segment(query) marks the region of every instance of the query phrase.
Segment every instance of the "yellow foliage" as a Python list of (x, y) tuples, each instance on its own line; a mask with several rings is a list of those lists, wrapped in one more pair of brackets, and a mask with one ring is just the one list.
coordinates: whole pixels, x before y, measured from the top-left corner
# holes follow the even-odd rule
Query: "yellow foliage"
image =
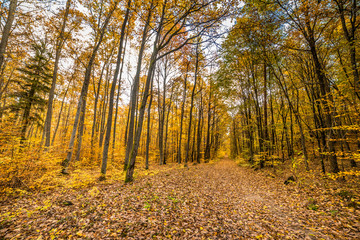
[(96, 186), (94, 187), (93, 188), (89, 190), (89, 194), (93, 197), (94, 197), (98, 196), (100, 192), (99, 190)]

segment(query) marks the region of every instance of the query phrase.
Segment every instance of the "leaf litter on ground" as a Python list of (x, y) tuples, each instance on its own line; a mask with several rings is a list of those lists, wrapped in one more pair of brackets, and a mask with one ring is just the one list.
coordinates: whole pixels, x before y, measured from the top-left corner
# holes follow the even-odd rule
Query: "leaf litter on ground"
[(359, 210), (342, 207), (340, 200), (337, 205), (313, 191), (300, 190), (295, 184), (285, 185), (283, 179), (266, 177), (266, 173), (237, 166), (234, 161), (225, 159), (215, 163), (192, 165), (188, 168), (172, 168), (167, 171), (160, 171), (156, 174), (143, 175), (130, 184), (119, 183), (108, 185), (100, 183), (87, 188), (62, 190), (21, 197), (0, 203), (0, 239), (6, 239), (358, 239), (360, 235)]

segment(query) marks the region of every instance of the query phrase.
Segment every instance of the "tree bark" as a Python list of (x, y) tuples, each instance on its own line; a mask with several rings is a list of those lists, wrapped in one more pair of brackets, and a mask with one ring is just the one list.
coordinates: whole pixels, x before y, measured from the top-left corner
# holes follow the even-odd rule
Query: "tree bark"
[[(153, 47), (153, 51), (151, 55), (149, 67), (142, 99), (141, 102), (139, 114), (139, 117), (135, 134), (135, 136), (129, 158), (126, 175), (125, 182), (129, 182), (133, 180), (133, 175), (135, 166), (135, 162), (138, 150), (142, 129), (145, 110), (148, 96), (149, 96), (149, 90), (152, 77), (153, 73), (155, 70), (157, 57), (159, 50), (158, 45), (157, 47), (159, 41), (164, 19), (167, 0), (165, 0), (163, 4), (162, 12), (160, 20)], [(149, 14), (149, 20), (150, 18), (150, 12)], [(153, 1), (150, 5), (152, 6)]]
[[(105, 70), (105, 68), (108, 63), (108, 61), (106, 61), (103, 65), (98, 82), (96, 92), (95, 89), (95, 81), (94, 84), (94, 88), (95, 96), (93, 120), (91, 138), (91, 154), (92, 156), (95, 155), (94, 149), (95, 141), (95, 137), (97, 136), (98, 132), (97, 123), (97, 115), (98, 109), (97, 111), (99, 99), (101, 86), (102, 81), (103, 77), (103, 74)], [(96, 136), (95, 135), (96, 132)]]
[(62, 48), (66, 40), (64, 36), (65, 29), (70, 9), (71, 1), (72, 0), (67, 0), (65, 10), (65, 12), (59, 36), (56, 43), (56, 50), (54, 66), (52, 81), (51, 87), (49, 92), (48, 103), (47, 111), (46, 116), (44, 127), (45, 139), (45, 146), (46, 148), (50, 146), (51, 130), (52, 119), (53, 109), (53, 102), (54, 98), (57, 79), (57, 75), (59, 62), (61, 55)]
[(212, 91), (211, 87), (211, 83), (210, 81), (209, 97), (208, 104), (207, 125), (207, 129), (206, 144), (204, 156), (205, 162), (208, 162), (210, 158), (210, 136), (211, 118), (211, 97)]
[(111, 17), (117, 6), (120, 0), (117, 0), (112, 8), (108, 14), (101, 29), (99, 39), (97, 43), (96, 43), (94, 47), (90, 58), (86, 68), (83, 84), (79, 98), (73, 127), (66, 158), (62, 163), (63, 167), (62, 172), (64, 174), (68, 174), (68, 167), (72, 157), (76, 134), (80, 117), (81, 110), (83, 109), (83, 105), (86, 106), (86, 101), (90, 80), (93, 64), (99, 48), (103, 40), (104, 35), (109, 22)]
[(334, 0), (338, 6), (338, 10), (340, 17), (342, 27), (346, 41), (348, 42), (350, 55), (350, 61), (353, 75), (355, 95), (360, 99), (360, 80), (358, 68), (357, 64), (356, 43), (357, 39), (356, 38), (356, 31), (359, 26), (357, 23), (357, 10), (358, 12), (357, 0), (352, 0), (351, 8), (350, 13), (349, 24), (350, 22), (350, 30), (347, 26), (345, 16), (344, 1)]
[(131, 151), (133, 147), (134, 137), (135, 115), (137, 98), (138, 96), (138, 92), (142, 62), (148, 32), (148, 28), (152, 17), (153, 5), (153, 1), (151, 1), (144, 27), (142, 37), (141, 44), (138, 57), (136, 73), (133, 84), (133, 86), (130, 99), (130, 103), (131, 103), (129, 112), (130, 118), (129, 124), (128, 135), (126, 139), (127, 142), (126, 147), (126, 152), (124, 164), (124, 170), (127, 170), (129, 164), (130, 154)]
[(266, 161), (269, 153), (269, 138), (268, 123), (268, 119), (267, 100), (267, 81), (268, 83), (267, 76), (267, 64), (265, 61), (264, 66), (264, 86), (263, 92), (264, 90), (264, 107), (263, 105), (264, 111), (264, 121), (263, 128), (264, 134), (263, 132), (264, 142), (264, 161)]
[(23, 117), (23, 121), (21, 131), (21, 141), (25, 141), (26, 139), (26, 131), (28, 126), (30, 122), (30, 116), (31, 108), (33, 103), (32, 98), (33, 100), (35, 93), (35, 89), (36, 87), (33, 83), (27, 97), (27, 103), (24, 110)]
[(310, 49), (312, 59), (314, 63), (315, 71), (318, 81), (320, 87), (321, 99), (322, 106), (324, 109), (326, 127), (325, 131), (327, 135), (327, 141), (328, 149), (330, 153), (330, 160), (331, 172), (335, 173), (339, 172), (339, 169), (336, 154), (334, 136), (332, 126), (333, 122), (331, 110), (329, 106), (332, 102), (332, 94), (330, 88), (329, 83), (325, 75), (325, 71), (322, 66), (318, 57), (318, 53), (317, 52), (315, 39), (314, 35), (313, 30), (307, 16), (305, 16), (307, 20), (305, 20), (308, 33), (307, 35), (307, 39)]
[(171, 94), (169, 101), (168, 108), (166, 116), (165, 130), (164, 147), (164, 160), (163, 164), (166, 164), (168, 153), (167, 145), (168, 141), (168, 132), (169, 118), (169, 114), (170, 116), (172, 102), (173, 94), (174, 88), (173, 90), (174, 84), (171, 91)]
[(52, 146), (54, 143), (54, 142), (58, 129), (61, 117), (66, 96), (67, 96), (68, 91), (70, 87), (71, 81), (72, 83), (73, 75), (69, 81), (68, 85), (66, 89), (62, 100), (60, 109), (57, 122), (54, 133), (51, 144)]
[(145, 169), (149, 169), (149, 153), (150, 137), (150, 131), (151, 113), (151, 108), (153, 96), (153, 80), (154, 76), (152, 76), (150, 92), (150, 96), (148, 108), (147, 115), (148, 120), (147, 125), (147, 135), (146, 142), (145, 165)]
[(201, 146), (202, 134), (202, 130), (203, 106), (202, 107), (203, 103), (202, 88), (201, 86), (200, 95), (201, 93), (199, 108), (199, 119), (197, 129), (197, 150), (196, 159), (197, 163), (200, 163), (201, 157)]
[(121, 88), (121, 82), (123, 70), (125, 59), (126, 49), (128, 36), (129, 34), (129, 27), (126, 35), (124, 48), (123, 55), (120, 72), (118, 88), (116, 103), (115, 113), (114, 122), (113, 139), (113, 152), (115, 148), (116, 136), (116, 132), (118, 113), (118, 108), (120, 96)]
[(121, 30), (120, 42), (119, 47), (116, 65), (115, 71), (114, 75), (110, 92), (109, 105), (107, 124), (107, 126), (104, 144), (103, 152), (101, 169), (101, 173), (104, 177), (106, 173), (108, 155), (108, 151), (110, 142), (111, 132), (113, 113), (113, 106), (115, 90), (118, 76), (119, 75), (121, 59), (122, 52), (124, 39), (125, 35), (125, 31), (129, 15), (130, 10), (131, 0), (128, 0), (127, 7)]
[(2, 34), (0, 44), (0, 69), (2, 69), (5, 59), (5, 54), (12, 26), (14, 20), (17, 7), (17, 0), (10, 0), (10, 2), (8, 14), (4, 28)]
[(189, 152), (191, 135), (192, 120), (192, 116), (194, 104), (195, 91), (197, 83), (198, 76), (199, 60), (199, 50), (200, 44), (201, 43), (197, 42), (195, 50), (195, 64), (194, 81), (194, 85), (192, 91), (190, 107), (189, 120), (188, 132), (187, 136), (187, 140), (185, 156), (185, 162), (184, 164), (186, 168), (189, 156)]
[(179, 142), (178, 145), (177, 162), (180, 164), (182, 160), (182, 140), (183, 125), (184, 111), (186, 100), (187, 84), (188, 70), (190, 62), (189, 64), (188, 62), (187, 67), (186, 74), (184, 80), (184, 87), (182, 103), (181, 109), (180, 124)]
[[(105, 94), (105, 98), (103, 99), (102, 100), (101, 118), (100, 127), (99, 146), (100, 151), (101, 151), (102, 147), (103, 147), (105, 130), (106, 128), (106, 111), (109, 100), (109, 92), (110, 78), (108, 77), (112, 75), (107, 73), (106, 76)], [(99, 151), (98, 159), (100, 159), (101, 155), (101, 152), (100, 153)]]

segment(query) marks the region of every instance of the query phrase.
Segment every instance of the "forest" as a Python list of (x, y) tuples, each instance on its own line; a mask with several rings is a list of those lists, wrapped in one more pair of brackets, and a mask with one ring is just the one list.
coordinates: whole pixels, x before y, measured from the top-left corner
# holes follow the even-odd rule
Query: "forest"
[(1, 0), (0, 12), (0, 239), (351, 239), (358, 239), (360, 235), (360, 75), (359, 71), (360, 3), (355, 0), (95, 0)]

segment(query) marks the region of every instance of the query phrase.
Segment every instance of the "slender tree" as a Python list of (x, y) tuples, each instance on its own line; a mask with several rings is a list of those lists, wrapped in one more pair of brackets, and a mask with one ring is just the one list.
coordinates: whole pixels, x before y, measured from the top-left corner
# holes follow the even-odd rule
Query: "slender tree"
[(72, 157), (76, 134), (80, 118), (80, 114), (85, 114), (85, 110), (86, 102), (87, 95), (90, 81), (92, 69), (97, 53), (102, 42), (104, 37), (104, 35), (110, 20), (119, 2), (120, 1), (115, 1), (110, 8), (102, 25), (100, 31), (97, 41), (94, 46), (86, 68), (85, 73), (83, 84), (79, 98), (72, 132), (67, 153), (67, 158), (62, 162), (63, 168), (62, 173), (67, 174), (68, 172), (68, 167)]
[(116, 87), (117, 82), (120, 69), (121, 59), (123, 48), (124, 41), (126, 33), (125, 32), (129, 16), (131, 3), (131, 0), (128, 0), (125, 16), (122, 25), (121, 29), (120, 42), (118, 52), (116, 65), (110, 92), (109, 105), (107, 124), (105, 139), (103, 151), (102, 160), (101, 173), (103, 178), (105, 177), (107, 164), (108, 155), (108, 151), (110, 143), (111, 131), (113, 114), (115, 89)]
[(48, 103), (47, 111), (46, 116), (44, 127), (45, 143), (45, 147), (49, 147), (50, 145), (50, 139), (52, 118), (53, 106), (53, 102), (54, 98), (57, 79), (57, 74), (59, 65), (59, 61), (61, 56), (61, 52), (63, 48), (63, 46), (66, 40), (65, 31), (66, 24), (68, 19), (69, 13), (70, 12), (71, 0), (67, 0), (64, 14), (62, 23), (60, 29), (59, 37), (56, 41), (55, 59), (52, 80), (51, 87), (49, 92)]

